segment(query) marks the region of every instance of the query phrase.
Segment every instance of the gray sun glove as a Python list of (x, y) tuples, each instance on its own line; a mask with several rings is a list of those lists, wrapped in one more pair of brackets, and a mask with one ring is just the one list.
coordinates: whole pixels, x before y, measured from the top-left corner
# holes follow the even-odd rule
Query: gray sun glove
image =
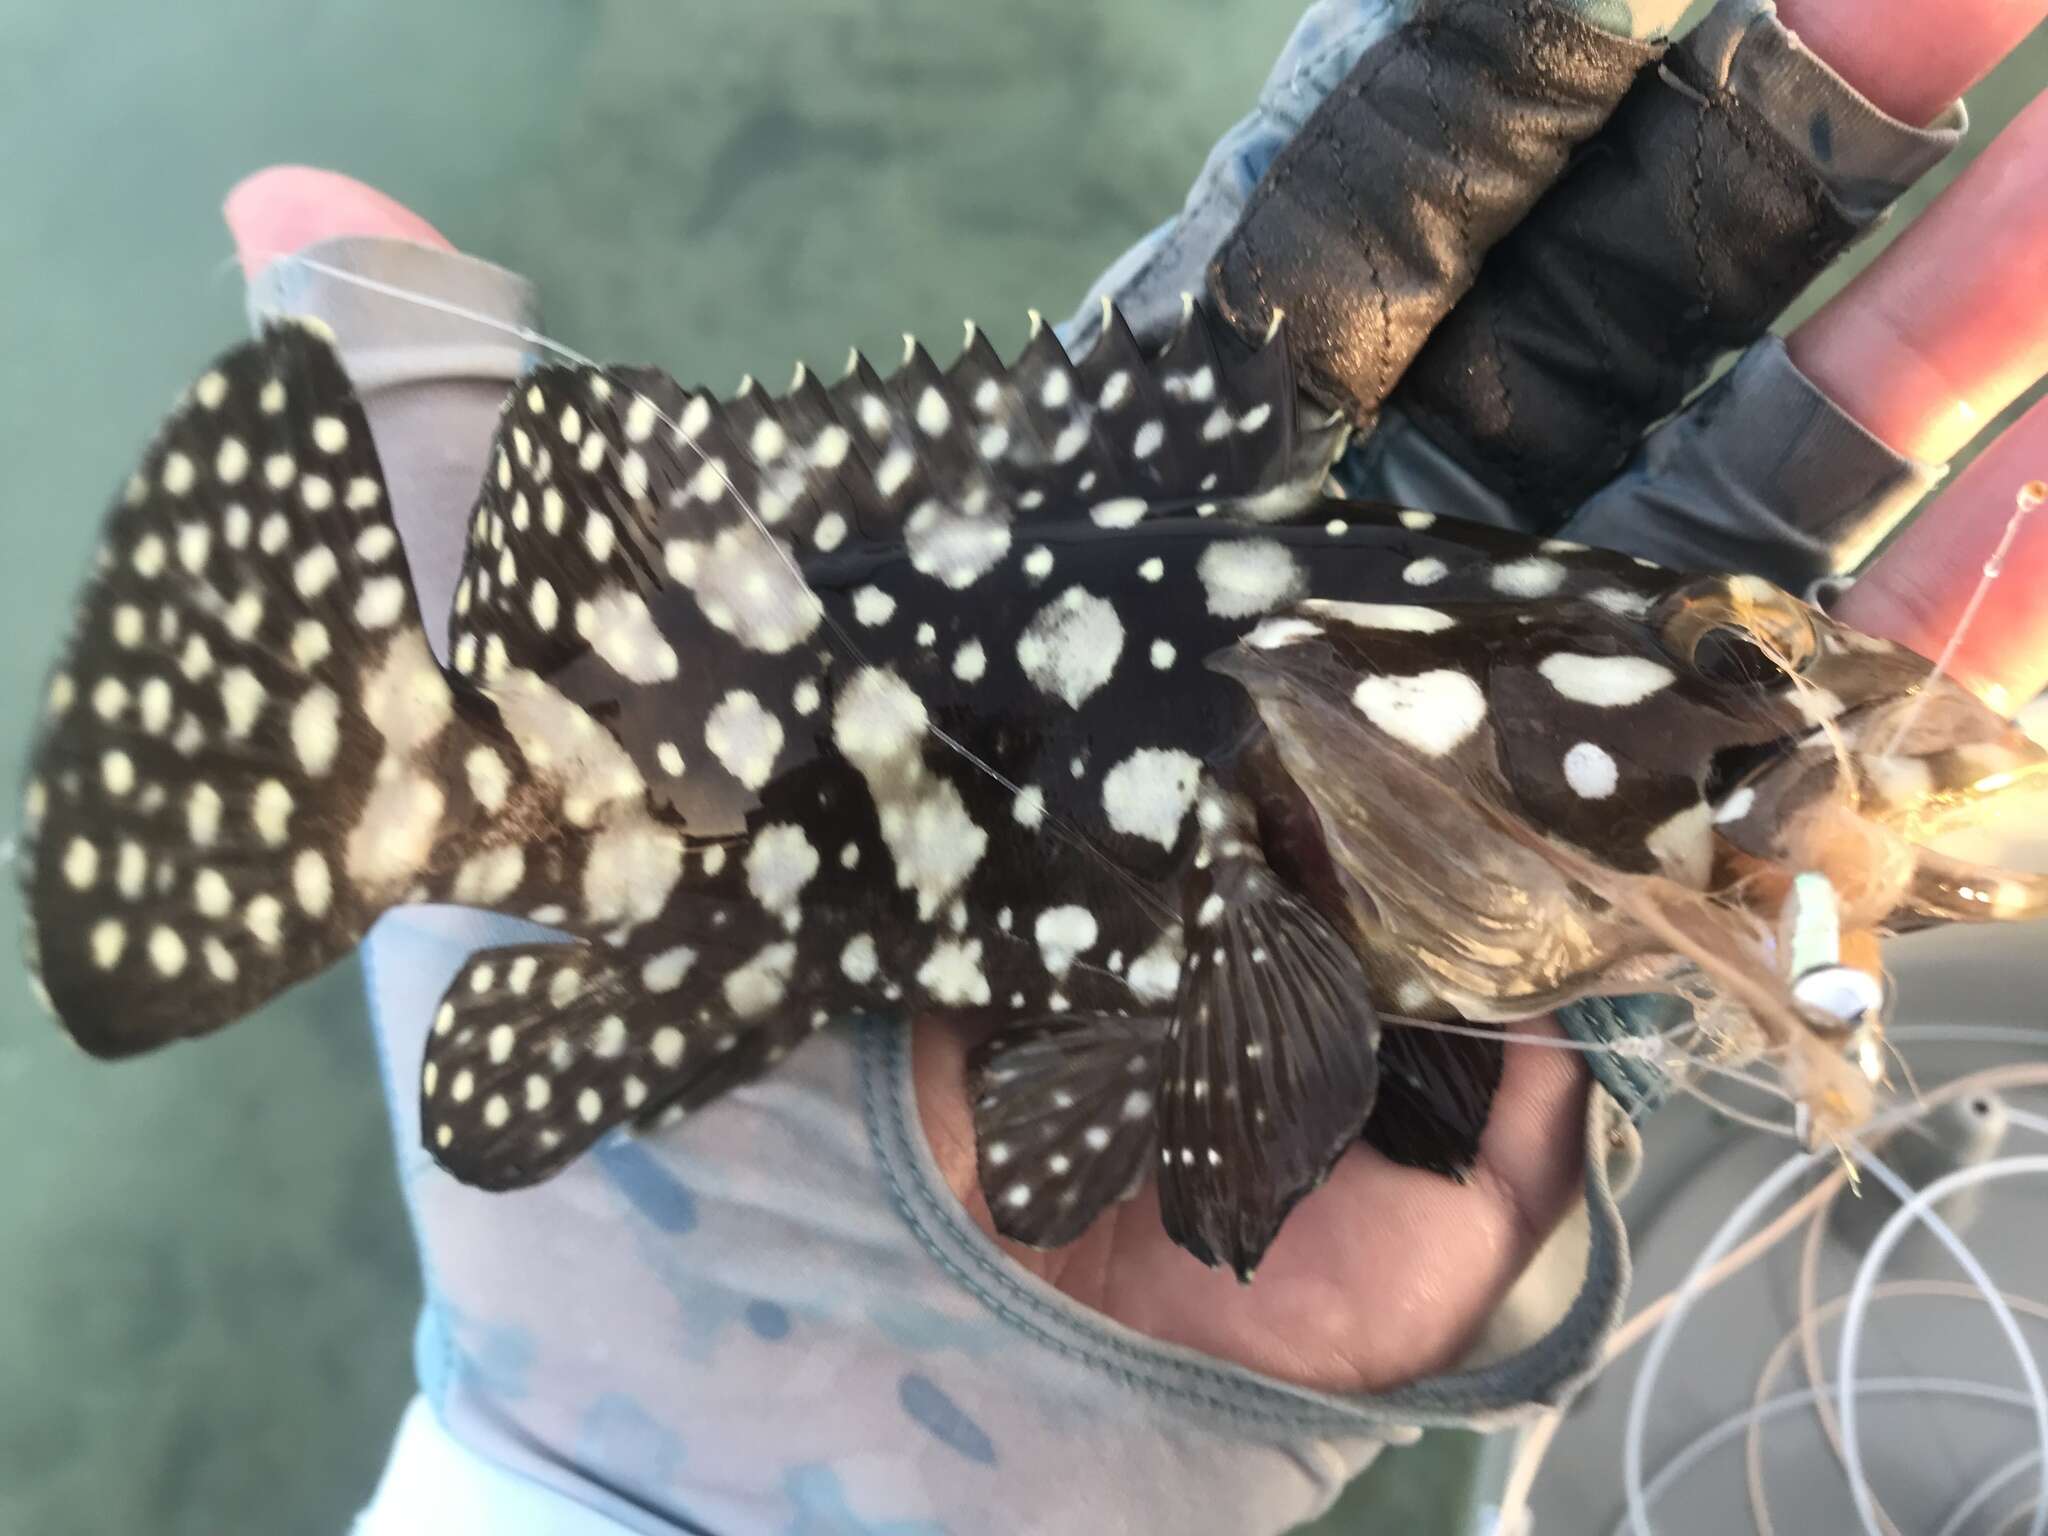
[[(1523, 528), (1550, 531), (1601, 490), (1636, 452), (1643, 430), (1672, 411), (1722, 355), (1756, 341), (1789, 303), (1958, 141), (1965, 119), (1959, 104), (1928, 130), (1896, 122), (1860, 96), (1779, 23), (1769, 0), (1726, 0), (1638, 84), (1566, 177), (1489, 257), (1482, 279), (1421, 350), (1391, 404)], [(1873, 500), (1895, 517), (1899, 490), (1924, 490), (1925, 477), (1869, 444), (1827, 444), (1854, 460), (1853, 471), (1834, 487), (1793, 476), (1780, 505), (1803, 521), (1745, 527), (1731, 540), (1713, 536), (1707, 510), (1690, 515), (1694, 539), (1660, 527), (1643, 553), (1682, 565), (1731, 565), (1807, 577), (1864, 551)], [(1775, 450), (1796, 455), (1817, 407), (1796, 408), (1802, 380), (1772, 380), (1770, 398), (1795, 401), (1795, 430), (1769, 430)], [(1604, 544), (1624, 530), (1616, 502), (1589, 523)], [(1790, 564), (1767, 552), (1774, 536), (1793, 531), (1806, 549)], [(1763, 459), (1735, 479), (1782, 471)], [(1754, 393), (1764, 381), (1748, 380), (1736, 395)], [(1783, 372), (1782, 357), (1756, 366)]]
[(1306, 392), (1362, 429), (1372, 426), (1382, 402), (1443, 316), (1470, 286), (1486, 251), (1518, 223), (1560, 173), (1573, 149), (1597, 130), (1659, 47), (1602, 30), (1548, 0), (1421, 0), (1405, 24), (1373, 43), (1270, 166), (1210, 270), (1210, 295), (1246, 342), (1256, 344), (1283, 311)]

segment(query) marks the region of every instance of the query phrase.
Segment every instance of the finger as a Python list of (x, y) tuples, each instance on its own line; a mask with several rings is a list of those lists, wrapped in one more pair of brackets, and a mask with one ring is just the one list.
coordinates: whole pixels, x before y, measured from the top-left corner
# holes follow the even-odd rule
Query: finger
[[(2021, 486), (2048, 476), (2048, 400), (2043, 400), (1992, 443), (1851, 588), (1839, 608), (1843, 619), (1933, 657), (1956, 631), (1972, 595), (2014, 515)], [(2048, 578), (2048, 510), (2023, 518), (1998, 578), (1993, 581), (1955, 656), (1955, 674), (2003, 712), (2015, 712), (2048, 685), (2048, 607), (2038, 596)]]
[(1778, 0), (1778, 16), (1804, 44), (1882, 110), (1904, 122), (1923, 126), (1978, 82), (2048, 15), (2048, 5), (2036, 0), (1949, 0), (1932, 7), (1923, 0)]
[[(1590, 1079), (1583, 1052), (1522, 1042), (1506, 1046), (1503, 1076), (1481, 1143), (1480, 1166), (1510, 1200), (1527, 1246), (1520, 1256), (1525, 1263), (1580, 1192), (1584, 1162), (1582, 1131)], [(1514, 1024), (1513, 1033), (1564, 1037), (1563, 1030), (1546, 1018)]]
[(2048, 199), (2040, 194), (2048, 172), (2048, 95), (2026, 107), (1987, 149), (1871, 266), (1796, 330), (1787, 343), (1795, 363), (1849, 416), (1901, 455), (1937, 464), (1954, 456), (1982, 427), (2048, 371), (2048, 234)]
[(252, 279), (275, 259), (322, 240), (351, 236), (398, 238), (449, 251), (454, 247), (426, 220), (383, 193), (344, 175), (302, 166), (273, 166), (250, 175), (229, 191), (222, 213), (233, 237), (246, 278)]
[[(264, 304), (320, 315), (334, 330), (363, 402), (391, 492), (391, 504), (422, 612), (447, 613), (463, 562), (466, 521), (507, 388), (524, 367), (524, 330), (536, 320), (531, 284), (501, 269), (460, 256), (432, 225), (394, 199), (349, 177), (298, 165), (256, 172), (231, 190), (222, 209), (248, 280)], [(311, 265), (268, 293), (262, 280), (271, 264), (314, 243), (350, 238), (379, 242), (333, 251), (317, 271)], [(430, 625), (429, 644), (445, 660), (447, 628)]]

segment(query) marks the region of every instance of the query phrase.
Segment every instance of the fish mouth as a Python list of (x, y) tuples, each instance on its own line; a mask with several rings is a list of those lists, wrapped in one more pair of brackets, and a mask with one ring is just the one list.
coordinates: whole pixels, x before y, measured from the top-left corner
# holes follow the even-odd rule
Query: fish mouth
[[(1716, 807), (1717, 830), (1742, 853), (1780, 867), (1787, 876), (1807, 868), (1819, 870), (1844, 891), (1857, 889), (1877, 866), (1890, 862), (1893, 871), (1877, 886), (1890, 890), (1889, 910), (1869, 909), (1867, 917), (1898, 933), (1942, 924), (2017, 921), (2048, 915), (2048, 876), (1950, 853), (1935, 845), (1947, 833), (1979, 829), (2016, 797), (2040, 793), (2048, 781), (2048, 754), (2017, 730), (1998, 720), (1992, 729), (1969, 731), (1958, 745), (1940, 747), (1938, 735), (1910, 743), (1921, 751), (1895, 753), (1895, 705), (1854, 722), (1843, 720), (1832, 740), (1787, 737), (1717, 753), (1708, 781), (1708, 801)], [(1755, 826), (1741, 812), (1750, 803), (1773, 805), (1776, 815)]]

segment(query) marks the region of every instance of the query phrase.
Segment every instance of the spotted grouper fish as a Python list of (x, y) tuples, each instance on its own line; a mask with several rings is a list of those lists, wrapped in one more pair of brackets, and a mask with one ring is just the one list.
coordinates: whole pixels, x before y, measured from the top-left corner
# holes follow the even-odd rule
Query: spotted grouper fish
[[(1143, 352), (1117, 318), (1078, 362), (1041, 326), (1009, 366), (975, 333), (947, 371), (914, 344), (887, 380), (856, 358), (843, 381), (716, 399), (651, 370), (542, 367), (509, 394), (471, 521), (443, 667), (430, 649), (364, 412), (323, 328), (288, 321), (220, 357), (180, 400), (113, 509), (41, 719), (25, 794), (30, 959), (51, 1007), (85, 1050), (115, 1058), (216, 1029), (346, 954), (390, 907), (440, 901), (520, 915), (560, 935), (471, 956), (435, 1014), (418, 1085), (426, 1147), (459, 1180), (496, 1191), (542, 1181), (614, 1128), (661, 1125), (767, 1070), (815, 1030), (855, 1014), (935, 1012), (987, 1033), (970, 1066), (981, 1180), (1000, 1231), (1031, 1245), (1063, 1244), (1153, 1173), (1169, 1234), (1197, 1257), (1249, 1276), (1289, 1210), (1354, 1142), (1455, 1177), (1471, 1167), (1502, 1062), (1499, 1040), (1384, 1022), (1511, 1021), (1589, 994), (1665, 990), (1759, 1029), (1806, 1103), (1850, 1124), (1871, 1090), (1850, 1046), (1879, 1022), (1872, 935), (1941, 921), (2032, 916), (2048, 906), (2043, 880), (1953, 865), (1917, 841), (1943, 814), (2041, 770), (2042, 754), (1924, 661), (1751, 578), (1682, 576), (1628, 557), (1323, 495), (1332, 428), (1300, 403), (1284, 334), (1244, 349), (1195, 309), (1163, 352)], [(1833, 985), (1804, 991), (1779, 939), (1795, 888), (1817, 871), (1836, 901)]]

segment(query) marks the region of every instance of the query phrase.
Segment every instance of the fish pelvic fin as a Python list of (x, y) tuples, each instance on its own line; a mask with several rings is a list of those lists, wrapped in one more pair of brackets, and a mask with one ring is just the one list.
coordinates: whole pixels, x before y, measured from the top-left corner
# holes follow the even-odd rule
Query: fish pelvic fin
[(1249, 805), (1209, 790), (1202, 799), (1205, 863), (1187, 887), (1187, 951), (1173, 1024), (1166, 1044), (1159, 1113), (1161, 1215), (1169, 1235), (1203, 1263), (1227, 1265), (1247, 1283), (1292, 1206), (1320, 1184), (1367, 1124), (1378, 1090), (1380, 1028), (1367, 972), (1353, 949), (1303, 898), (1287, 888), (1259, 851)]
[(1101, 1013), (1054, 1016), (1004, 1030), (975, 1051), (969, 1066), (979, 1178), (998, 1233), (1036, 1248), (1057, 1247), (1077, 1239), (1105, 1210), (1134, 1194), (1150, 1166), (1155, 1145), (1155, 1097), (1168, 1020), (1162, 1016), (1118, 1017)]

